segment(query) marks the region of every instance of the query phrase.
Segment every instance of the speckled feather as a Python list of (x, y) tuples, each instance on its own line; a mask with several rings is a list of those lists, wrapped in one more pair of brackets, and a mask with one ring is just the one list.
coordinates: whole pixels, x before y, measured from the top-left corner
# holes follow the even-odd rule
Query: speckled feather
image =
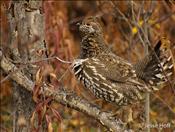
[[(75, 75), (78, 79), (84, 86), (84, 87), (89, 89), (95, 96), (99, 98), (103, 98), (105, 101), (117, 103), (115, 104), (120, 105), (126, 105), (134, 103), (144, 98), (143, 94), (147, 91), (151, 92), (153, 90), (157, 90), (154, 86), (163, 81), (164, 82), (166, 81), (164, 76), (162, 74), (161, 65), (166, 73), (172, 73), (172, 62), (167, 50), (163, 49), (161, 43), (158, 43), (157, 47), (154, 49), (156, 54), (159, 58), (162, 64), (160, 65), (156, 59), (155, 54), (151, 53), (147, 56), (134, 65), (131, 64), (125, 60), (111, 52), (107, 46), (103, 36), (103, 32), (99, 22), (98, 23), (98, 18), (90, 17), (85, 19), (82, 23), (79, 28), (82, 36), (81, 49), (80, 57), (74, 61), (72, 65), (73, 69)], [(156, 80), (153, 78), (157, 77)], [(166, 53), (166, 55), (163, 54)]]

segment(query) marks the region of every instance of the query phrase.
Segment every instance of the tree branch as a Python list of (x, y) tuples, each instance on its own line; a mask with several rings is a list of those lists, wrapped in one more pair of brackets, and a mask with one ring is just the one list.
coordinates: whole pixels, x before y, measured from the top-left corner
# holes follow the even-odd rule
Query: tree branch
[[(52, 96), (54, 100), (63, 105), (67, 106), (71, 108), (79, 111), (94, 118), (95, 119), (110, 130), (113, 131), (123, 131), (124, 129), (124, 124), (120, 119), (116, 119), (116, 118), (112, 116), (113, 114), (109, 112), (103, 112), (96, 106), (92, 104), (91, 104), (86, 100), (79, 97), (73, 92), (69, 92), (60, 88), (57, 91), (49, 89), (49, 87), (44, 85), (42, 94), (45, 96)], [(16, 72), (15, 72), (11, 75), (11, 79), (15, 81), (24, 88), (31, 92), (33, 91), (33, 86), (34, 88), (35, 83), (29, 79), (10, 61), (10, 59), (4, 56), (1, 56), (1, 67), (7, 74), (15, 70)]]

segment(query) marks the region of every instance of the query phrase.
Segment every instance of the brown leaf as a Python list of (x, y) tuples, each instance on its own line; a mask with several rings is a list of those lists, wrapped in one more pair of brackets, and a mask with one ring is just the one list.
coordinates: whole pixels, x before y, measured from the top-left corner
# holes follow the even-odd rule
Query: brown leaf
[(52, 123), (50, 121), (48, 127), (48, 132), (53, 132), (53, 130)]

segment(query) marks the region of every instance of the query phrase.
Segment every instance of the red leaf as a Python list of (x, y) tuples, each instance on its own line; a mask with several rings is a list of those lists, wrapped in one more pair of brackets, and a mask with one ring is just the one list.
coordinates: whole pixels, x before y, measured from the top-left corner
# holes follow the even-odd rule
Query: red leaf
[(54, 115), (57, 119), (59, 121), (63, 120), (62, 119), (61, 116), (58, 111), (51, 107), (50, 107)]
[(51, 118), (47, 113), (46, 116), (45, 115), (47, 123), (49, 124), (51, 122)]

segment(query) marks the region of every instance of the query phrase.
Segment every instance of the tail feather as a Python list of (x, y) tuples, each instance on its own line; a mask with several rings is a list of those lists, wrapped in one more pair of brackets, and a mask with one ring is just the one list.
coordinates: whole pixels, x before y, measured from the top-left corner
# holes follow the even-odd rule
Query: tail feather
[(135, 67), (136, 73), (139, 78), (145, 81), (145, 83), (150, 85), (155, 90), (156, 90), (155, 87), (167, 81), (169, 77), (173, 74), (173, 62), (171, 53), (170, 48), (170, 43), (167, 39), (163, 38), (156, 44), (155, 48), (154, 46), (154, 51), (150, 52), (149, 55), (148, 55), (137, 63), (136, 63), (134, 67)]

